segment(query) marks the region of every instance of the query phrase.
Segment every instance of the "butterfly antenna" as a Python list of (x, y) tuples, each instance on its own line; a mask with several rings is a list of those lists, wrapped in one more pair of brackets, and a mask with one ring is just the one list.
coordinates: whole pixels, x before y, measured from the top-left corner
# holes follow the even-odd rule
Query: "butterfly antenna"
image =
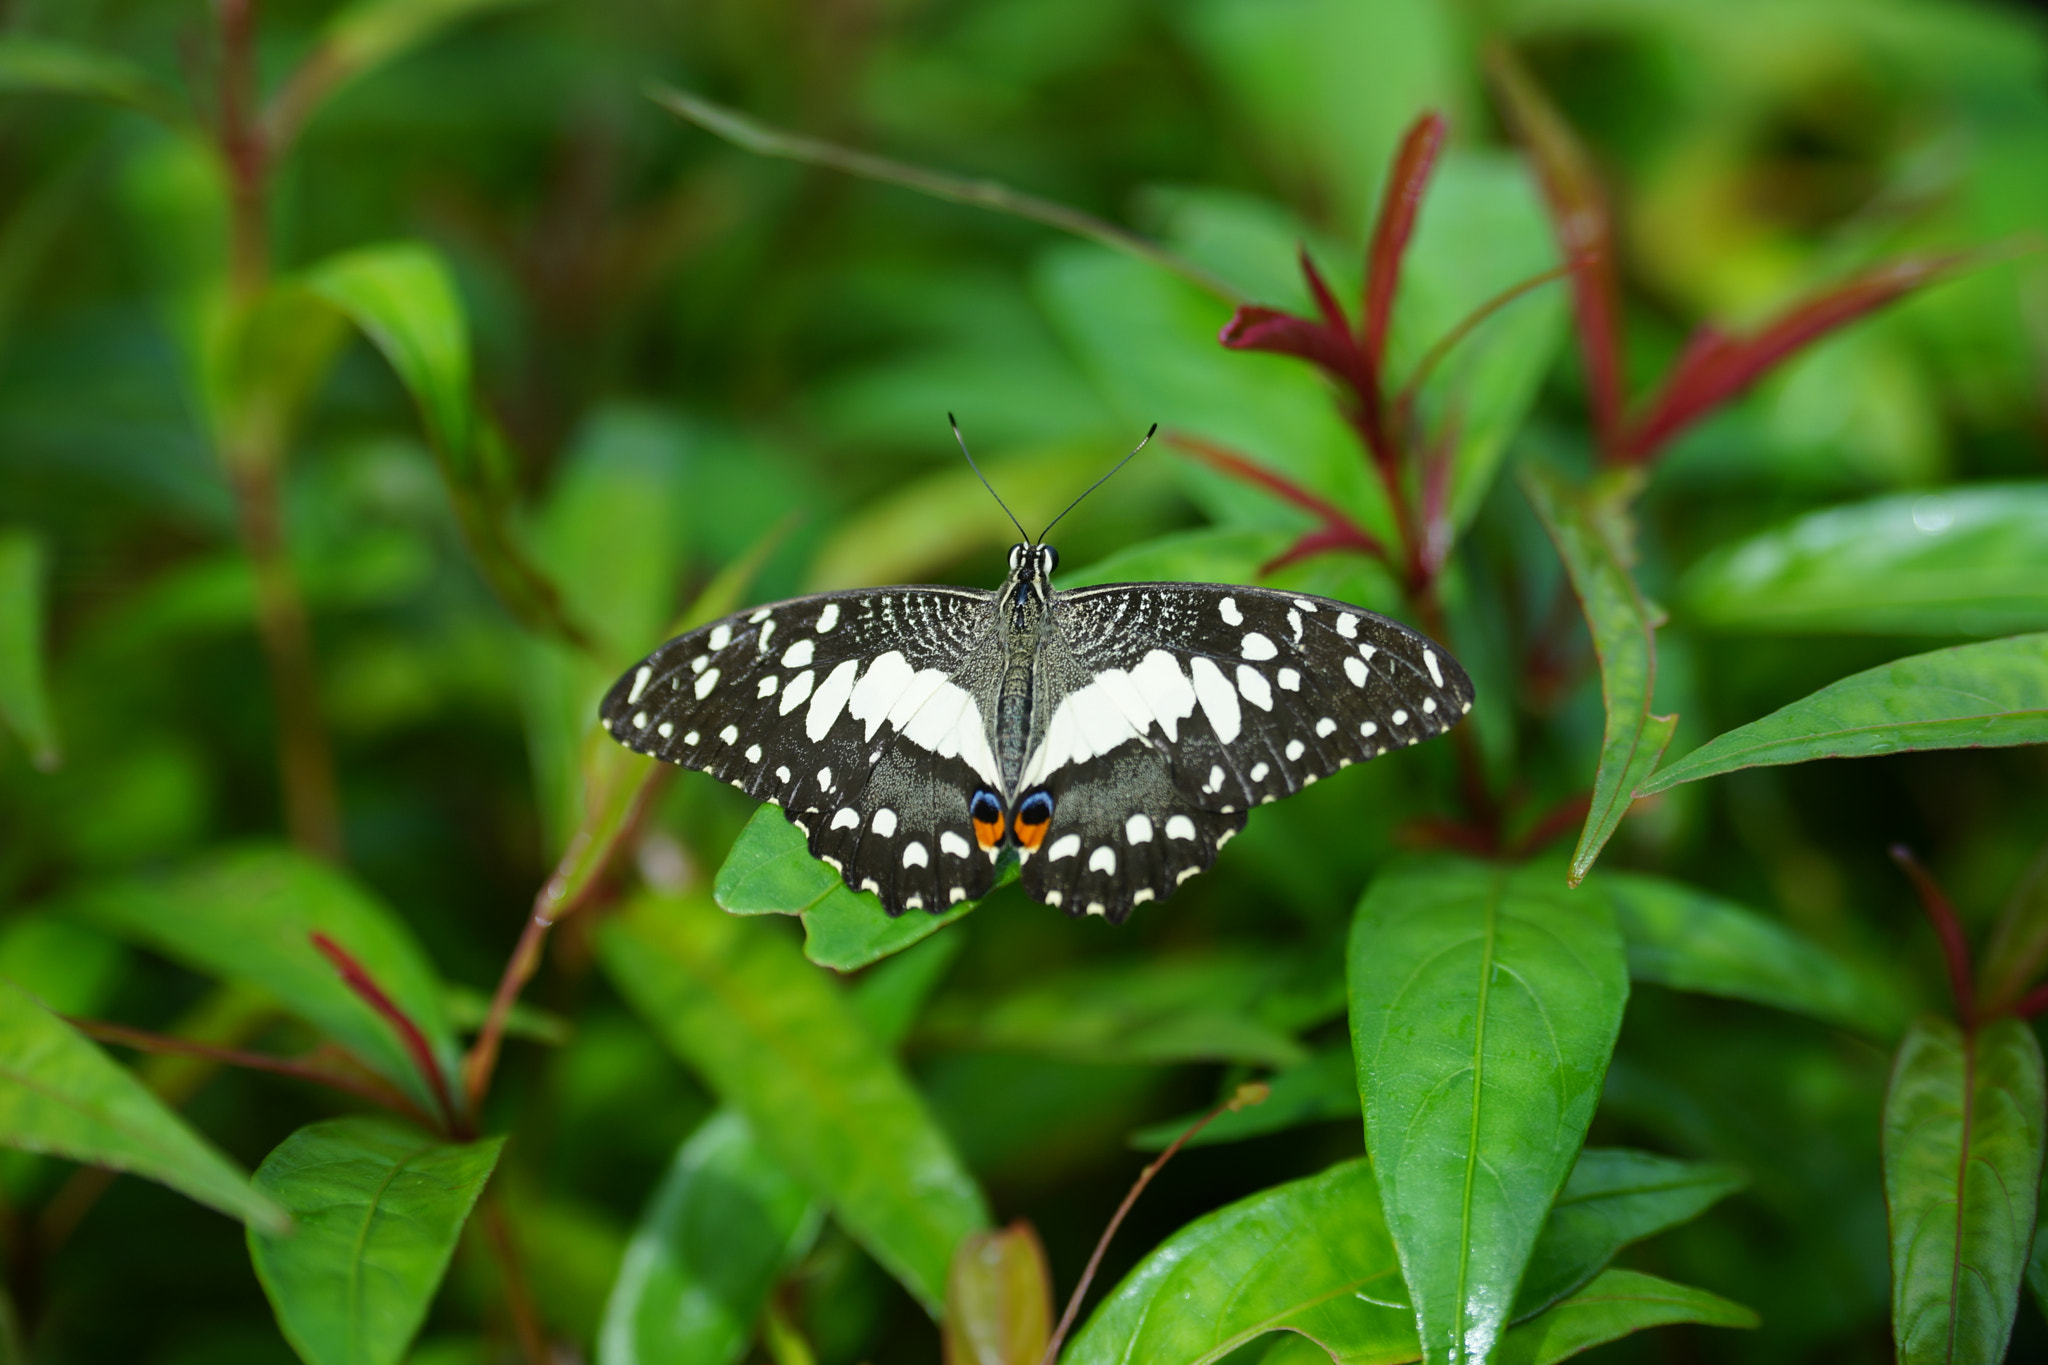
[(948, 419), (963, 455), (984, 486), (1028, 542), (1029, 536), (1022, 525), (996, 492), (993, 487), (979, 468), (968, 449), (953, 413), (948, 413)]
[(1082, 501), (1105, 483), (1147, 445), (1158, 429), (1155, 422), (1137, 445), (1119, 462), (1079, 496), (1048, 525), (1034, 543), (1043, 543), (1052, 528)]

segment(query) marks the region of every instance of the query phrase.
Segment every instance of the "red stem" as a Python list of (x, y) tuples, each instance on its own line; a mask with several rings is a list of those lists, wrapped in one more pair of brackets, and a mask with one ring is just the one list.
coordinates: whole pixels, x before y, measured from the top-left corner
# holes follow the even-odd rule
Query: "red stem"
[(397, 1030), (404, 1045), (430, 1086), (441, 1109), (445, 1128), (460, 1138), (468, 1135), (455, 1107), (441, 1066), (426, 1038), (412, 1019), (397, 1006), (356, 959), (327, 935), (317, 931), (310, 936), (314, 947), (334, 965), (346, 984)]
[(2013, 1007), (2012, 1013), (2022, 1019), (2030, 1020), (2048, 1009), (2048, 983), (2043, 983), (2025, 996)]
[(1406, 133), (1391, 170), (1368, 252), (1362, 322), (1362, 347), (1368, 368), (1377, 381), (1383, 374), (1384, 349), (1403, 258), (1447, 128), (1442, 115), (1432, 111), (1419, 118)]
[(1976, 1013), (1969, 948), (1959, 916), (1939, 886), (1906, 845), (1896, 844), (1890, 848), (1890, 855), (1912, 882), (1925, 912), (1941, 943), (1960, 1022), (1967, 1031), (1975, 1027)]
[(1313, 514), (1331, 531), (1343, 530), (1364, 551), (1391, 563), (1391, 558), (1383, 545), (1341, 508), (1268, 468), (1206, 439), (1179, 432), (1168, 432), (1167, 441), (1227, 474), (1258, 486), (1293, 505)]

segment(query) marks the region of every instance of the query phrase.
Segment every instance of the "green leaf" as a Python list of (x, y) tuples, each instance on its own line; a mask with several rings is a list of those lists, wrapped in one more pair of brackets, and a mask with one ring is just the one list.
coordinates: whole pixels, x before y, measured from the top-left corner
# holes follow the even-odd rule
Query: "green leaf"
[[(713, 895), (718, 905), (733, 915), (791, 914), (800, 916), (805, 928), (805, 955), (818, 965), (852, 972), (911, 946), (970, 913), (980, 902), (967, 900), (940, 913), (910, 912), (891, 918), (874, 895), (851, 891), (836, 872), (810, 856), (803, 834), (790, 823), (780, 808), (763, 804), (750, 819), (715, 878)], [(1006, 870), (997, 886), (1014, 878), (1014, 870)]]
[(301, 70), (316, 72), (317, 90), (300, 94), (301, 107), (293, 111), (300, 120), (310, 113), (312, 103), (333, 93), (339, 87), (431, 41), (448, 28), (477, 13), (529, 2), (525, 0), (356, 0), (335, 12), (327, 23), (319, 45), (307, 59)]
[(1756, 1313), (1714, 1294), (1630, 1270), (1610, 1269), (1577, 1293), (1531, 1321), (1509, 1330), (1494, 1358), (1496, 1365), (1550, 1365), (1598, 1345), (1649, 1327), (1679, 1323), (1749, 1329), (1760, 1326)]
[(1741, 1172), (1725, 1164), (1685, 1162), (1638, 1151), (1589, 1148), (1582, 1150), (1565, 1187), (1554, 1201), (1517, 1294), (1515, 1312), (1518, 1321), (1552, 1306), (1594, 1278), (1623, 1246), (1688, 1221), (1747, 1183)]
[(1569, 879), (1574, 886), (1584, 877), (1626, 813), (1640, 784), (1648, 777), (1668, 745), (1678, 717), (1652, 715), (1656, 672), (1655, 630), (1662, 616), (1639, 592), (1630, 571), (1633, 555), (1626, 520), (1630, 485), (1620, 484), (1598, 493), (1573, 489), (1556, 475), (1533, 463), (1522, 466), (1521, 483), (1564, 563), (1586, 619), (1599, 661), (1606, 721), (1587, 820), (1572, 859)]
[(50, 772), (61, 762), (58, 738), (50, 708), (44, 669), (43, 593), (46, 571), (44, 550), (40, 539), (26, 530), (0, 531), (0, 716), (22, 739), (37, 767)]
[(1496, 1344), (1547, 1211), (1569, 1173), (1598, 1098), (1628, 991), (1624, 949), (1605, 898), (1566, 890), (1546, 867), (1504, 868), (1446, 856), (1396, 861), (1376, 878), (1357, 908), (1349, 950), (1352, 1037), (1367, 1140), (1429, 1360), (1483, 1359)]
[[(1186, 1142), (1189, 1147), (1235, 1142), (1316, 1122), (1359, 1118), (1359, 1102), (1355, 1067), (1349, 1047), (1324, 1051), (1267, 1079), (1269, 1095), (1262, 1103), (1219, 1115)], [(1146, 1127), (1131, 1135), (1130, 1145), (1137, 1150), (1162, 1151), (1205, 1114), (1206, 1109)]]
[(1910, 657), (1844, 678), (1755, 722), (1719, 736), (1656, 773), (1638, 792), (1640, 796), (1743, 768), (1931, 749), (2022, 745), (2048, 742), (2048, 632), (1950, 648)]
[(1742, 630), (1991, 636), (2048, 629), (2048, 484), (2029, 482), (1910, 493), (1816, 512), (1707, 556), (1687, 574), (1679, 591), (1688, 614), (1703, 625)]
[(1207, 1365), (1268, 1331), (1296, 1331), (1315, 1340), (1344, 1365), (1391, 1365), (1417, 1358), (1416, 1321), (1402, 1283), (1401, 1265), (1381, 1214), (1371, 1161), (1361, 1158), (1259, 1193), (1187, 1224), (1146, 1256), (1098, 1307), (1061, 1358), (1062, 1365)]
[(175, 95), (140, 68), (120, 57), (67, 43), (12, 34), (0, 38), (0, 92), (69, 94), (130, 106), (175, 126), (187, 126), (191, 121)]
[(1040, 1365), (1053, 1328), (1050, 1274), (1041, 1243), (1028, 1222), (1020, 1220), (998, 1231), (971, 1234), (963, 1239), (955, 1255), (947, 1290), (947, 1312), (943, 1330), (945, 1359), (949, 1365)]
[(0, 979), (0, 1144), (142, 1175), (243, 1221), (279, 1231), (286, 1227), (286, 1215), (221, 1154), (127, 1071), (14, 984)]
[(2048, 847), (2043, 848), (2015, 886), (1980, 960), (1978, 993), (1981, 1009), (1987, 1014), (2002, 1012), (2018, 1002), (2036, 980), (2048, 958)]
[(348, 953), (421, 1032), (445, 1080), (457, 1074), (459, 1048), (446, 1011), (446, 990), (405, 921), (342, 873), (322, 862), (282, 849), (251, 848), (210, 857), (175, 875), (100, 885), (62, 903), (61, 908), (115, 935), (144, 944), (202, 973), (261, 989), (399, 1087), (427, 1114), (441, 1112), (441, 1098), (429, 1078), (423, 1076), (399, 1031), (346, 984), (333, 964), (312, 942), (319, 933)]
[(457, 1146), (382, 1118), (354, 1117), (318, 1122), (299, 1129), (270, 1153), (256, 1172), (256, 1186), (285, 1206), (294, 1220), (290, 1233), (278, 1236), (251, 1229), (248, 1238), (251, 1261), (285, 1336), (307, 1365), (397, 1365), (418, 1330), (445, 1273), (461, 1230), (496, 1165), (504, 1137)]
[(964, 936), (957, 934), (927, 940), (864, 971), (856, 981), (851, 1002), (875, 1036), (889, 1045), (900, 1045), (934, 990), (966, 944)]
[(2029, 1024), (2006, 1017), (1968, 1035), (1947, 1020), (1928, 1016), (1915, 1023), (1900, 1046), (1885, 1103), (1883, 1130), (1884, 1176), (1890, 1227), (1893, 1337), (1901, 1364), (1996, 1365), (2005, 1355), (2036, 1220), (2043, 1156), (2044, 1104), (2048, 1104), (2040, 1047)]
[(835, 1219), (934, 1314), (939, 1310), (952, 1254), (961, 1237), (989, 1224), (983, 1197), (907, 1079), (830, 978), (807, 965), (793, 944), (771, 925), (721, 914), (707, 901), (641, 895), (600, 931), (600, 955), (614, 982), (678, 1055), (698, 1071), (725, 1102), (746, 1116), (772, 1157), (832, 1209)]
[(1285, 551), (1293, 536), (1282, 530), (1205, 528), (1174, 533), (1124, 548), (1085, 568), (1060, 573), (1060, 587), (1069, 588), (1121, 582), (1198, 582), (1247, 583), (1257, 581), (1259, 567)]
[(608, 1300), (597, 1344), (599, 1365), (724, 1365), (742, 1358), (777, 1278), (809, 1248), (820, 1226), (821, 1212), (804, 1190), (764, 1151), (744, 1116), (727, 1109), (712, 1116), (681, 1147), (641, 1217)]
[(1908, 1007), (1894, 986), (1869, 970), (1850, 963), (1779, 922), (1747, 908), (1674, 881), (1635, 874), (1609, 873), (1601, 875), (1597, 888), (1609, 897), (1627, 947), (1631, 978), (1674, 989), (1749, 1001), (1851, 1027), (1877, 1038), (1893, 1038), (1904, 1025)]
[(1292, 1036), (1292, 1028), (1336, 1012), (1341, 1001), (1332, 990), (1325, 1014), (1309, 996), (1290, 990), (1302, 973), (1302, 962), (1289, 955), (1239, 950), (1227, 954), (1144, 962), (1126, 967), (1078, 969), (1026, 985), (992, 1002), (984, 996), (944, 1000), (931, 1011), (926, 1028), (930, 1035), (956, 1048), (1025, 1052), (1097, 1063), (1135, 1062), (1232, 1061), (1275, 1067), (1298, 1065), (1307, 1054)]

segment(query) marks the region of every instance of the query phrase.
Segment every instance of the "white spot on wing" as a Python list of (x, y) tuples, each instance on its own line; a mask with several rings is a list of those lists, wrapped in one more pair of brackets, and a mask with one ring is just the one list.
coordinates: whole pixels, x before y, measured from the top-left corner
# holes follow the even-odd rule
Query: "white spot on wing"
[(1148, 842), (1153, 839), (1153, 827), (1149, 817), (1142, 813), (1132, 814), (1127, 820), (1125, 827), (1127, 841), (1134, 844)]
[(1237, 669), (1237, 687), (1246, 699), (1263, 710), (1272, 711), (1273, 699), (1270, 685), (1264, 676), (1247, 664), (1240, 664)]
[(1319, 609), (1315, 603), (1305, 598), (1297, 598), (1292, 599), (1294, 606), (1305, 612), (1314, 613)]
[(1422, 704), (1422, 710), (1427, 714), (1433, 714), (1436, 709), (1436, 703), (1434, 699), (1429, 698), (1425, 698)]
[(1220, 600), (1218, 610), (1225, 623), (1234, 627), (1242, 624), (1243, 618), (1233, 597), (1226, 596)]
[(1198, 874), (1202, 869), (1193, 865), (1176, 872), (1176, 884), (1183, 883), (1190, 878)]
[(1289, 610), (1287, 617), (1294, 642), (1298, 646), (1301, 642), (1303, 635), (1303, 626), (1301, 616), (1297, 610)]
[(1225, 775), (1220, 765), (1212, 765), (1208, 776), (1208, 780), (1203, 789), (1204, 791), (1212, 794), (1220, 790), (1223, 784)]
[(719, 736), (723, 742), (729, 745), (736, 743), (739, 736), (739, 731), (735, 725), (728, 725), (721, 730)]
[(633, 719), (634, 728), (643, 729), (648, 725), (650, 717), (645, 711), (636, 713)]
[(644, 665), (637, 669), (633, 685), (626, 700), (628, 704), (634, 704), (638, 702), (652, 676), (652, 669)]
[(1336, 626), (1340, 635), (1348, 639), (1355, 639), (1357, 635), (1357, 627), (1360, 617), (1349, 613), (1340, 613), (1337, 619)]
[(1220, 742), (1227, 745), (1236, 739), (1241, 729), (1241, 716), (1236, 689), (1227, 681), (1219, 668), (1207, 658), (1198, 656), (1191, 661), (1192, 686), (1197, 700)]
[(1177, 814), (1168, 818), (1164, 826), (1168, 838), (1193, 841), (1197, 836), (1197, 830), (1191, 819), (1184, 815)]
[(1256, 661), (1269, 660), (1277, 656), (1277, 648), (1267, 636), (1258, 632), (1249, 632), (1243, 638), (1241, 644), (1241, 653), (1244, 658)]
[(1149, 887), (1135, 889), (1132, 896), (1133, 904), (1141, 904), (1155, 900), (1155, 892)]
[(1369, 675), (1365, 664), (1361, 660), (1354, 656), (1347, 655), (1344, 659), (1343, 664), (1344, 671), (1354, 686), (1363, 687)]
[(1056, 890), (1048, 890), (1043, 897), (1044, 903), (1056, 907), (1061, 905), (1063, 898), (1062, 893)]
[(700, 741), (700, 736), (699, 732), (695, 730), (691, 730), (683, 736), (683, 743), (687, 746), (696, 746)]
[(783, 666), (791, 668), (807, 667), (812, 663), (814, 655), (814, 642), (808, 639), (802, 639), (792, 644), (783, 654), (781, 660)]
[(817, 774), (817, 782), (821, 791), (829, 791), (832, 786), (832, 770), (828, 767), (822, 767)]
[(1325, 717), (1318, 720), (1315, 727), (1316, 734), (1320, 737), (1326, 738), (1337, 729), (1337, 724), (1333, 718)]
[(779, 679), (775, 676), (771, 675), (761, 678), (757, 688), (757, 699), (765, 699), (773, 695), (778, 685)]
[(1365, 721), (1360, 728), (1360, 733), (1362, 737), (1370, 737), (1376, 733), (1378, 729), (1377, 723), (1370, 721)]
[(1290, 667), (1283, 667), (1276, 675), (1278, 683), (1282, 689), (1290, 691), (1298, 691), (1300, 687), (1300, 675), (1297, 670)]
[(757, 764), (761, 761), (762, 750), (759, 745), (751, 745), (744, 754), (748, 762)]
[(1305, 752), (1305, 744), (1298, 738), (1289, 741), (1285, 748), (1286, 757), (1290, 761), (1298, 761)]
[(1437, 657), (1432, 650), (1424, 649), (1423, 654), (1424, 662), (1434, 684), (1439, 687), (1444, 684)]
[(769, 618), (773, 609), (769, 607), (765, 607), (756, 611), (748, 618), (750, 623), (758, 624)]
[(1089, 857), (1088, 866), (1091, 871), (1100, 871), (1106, 874), (1114, 874), (1117, 863), (1116, 850), (1105, 844), (1095, 849)]
[(1064, 765), (1085, 761), (1142, 737), (1156, 721), (1170, 743), (1177, 741), (1179, 723), (1194, 711), (1197, 694), (1168, 650), (1154, 649), (1133, 670), (1109, 669), (1097, 673), (1091, 682), (1062, 699), (1047, 722), (1044, 739), (1028, 759), (1022, 781), (1034, 785)]
[(950, 888), (948, 893), (949, 903), (956, 904), (966, 899), (966, 892), (964, 887), (955, 886)]
[(785, 766), (779, 766), (776, 770), (777, 779), (786, 784), (791, 780), (791, 772), (789, 768)]
[(729, 623), (719, 623), (711, 632), (707, 641), (710, 651), (714, 653), (721, 651), (730, 641), (732, 632)]
[(971, 847), (963, 837), (954, 831), (949, 830), (941, 833), (939, 837), (939, 847), (943, 853), (964, 859), (970, 855)]
[(902, 859), (902, 863), (905, 868), (926, 866), (930, 863), (928, 851), (923, 843), (914, 840), (905, 846)]
[(671, 723), (665, 721), (657, 726), (657, 732), (661, 737), (666, 738), (670, 737), (673, 732), (673, 726)]
[(830, 825), (831, 829), (850, 828), (857, 828), (859, 823), (859, 814), (850, 807), (842, 807), (835, 813)]
[(783, 691), (779, 709), (780, 714), (787, 716), (810, 696), (815, 679), (815, 670), (807, 669), (795, 677)]
[(1054, 841), (1047, 849), (1048, 861), (1057, 861), (1077, 855), (1081, 847), (1079, 835), (1070, 833)]
[(813, 743), (822, 742), (838, 718), (853, 690), (859, 662), (849, 658), (834, 668), (812, 697), (806, 719), (806, 734)]
[(893, 809), (886, 807), (879, 807), (874, 813), (871, 824), (872, 831), (885, 838), (892, 837), (897, 829), (897, 816)]
[(1407, 711), (1396, 709), (1390, 718), (1391, 722), (1395, 725), (1402, 725), (1406, 723), (1409, 717)]
[[(766, 622), (762, 626), (757, 639), (757, 653), (763, 654), (767, 652), (770, 638), (775, 629), (775, 623), (771, 620)], [(763, 613), (757, 613), (754, 619), (758, 620)]]
[(720, 675), (720, 670), (716, 668), (710, 668), (699, 677), (694, 688), (694, 694), (698, 700), (704, 699), (716, 684)]
[(1262, 761), (1253, 766), (1248, 775), (1252, 782), (1262, 782), (1270, 770), (1269, 765)]

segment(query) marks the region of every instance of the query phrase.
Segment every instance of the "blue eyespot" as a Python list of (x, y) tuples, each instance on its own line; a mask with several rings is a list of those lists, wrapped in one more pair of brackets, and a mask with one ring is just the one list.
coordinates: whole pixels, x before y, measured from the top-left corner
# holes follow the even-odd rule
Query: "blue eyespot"
[(1018, 807), (1016, 820), (1019, 825), (1041, 826), (1050, 820), (1055, 805), (1049, 792), (1039, 790), (1027, 795)]
[(996, 796), (990, 791), (984, 789), (976, 792), (971, 800), (970, 813), (973, 820), (985, 824), (995, 823), (1001, 816), (1001, 806)]

